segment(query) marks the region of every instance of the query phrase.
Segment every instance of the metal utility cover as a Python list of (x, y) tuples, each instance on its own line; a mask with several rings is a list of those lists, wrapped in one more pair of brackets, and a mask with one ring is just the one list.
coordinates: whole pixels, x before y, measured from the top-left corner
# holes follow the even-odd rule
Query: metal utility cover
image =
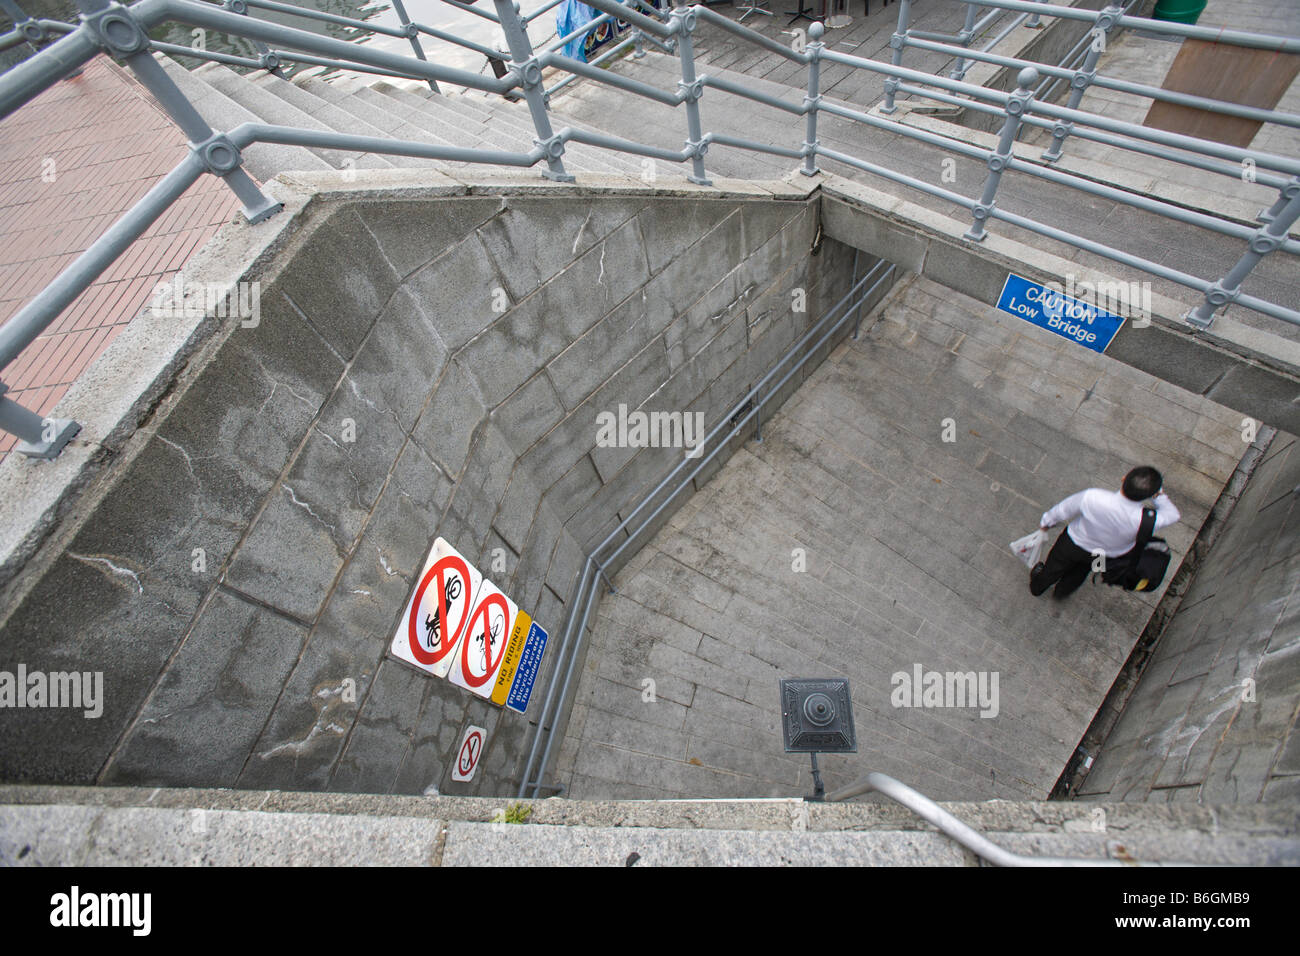
[(844, 679), (782, 679), (780, 683), (783, 735), (786, 753), (857, 753), (857, 748), (848, 680)]

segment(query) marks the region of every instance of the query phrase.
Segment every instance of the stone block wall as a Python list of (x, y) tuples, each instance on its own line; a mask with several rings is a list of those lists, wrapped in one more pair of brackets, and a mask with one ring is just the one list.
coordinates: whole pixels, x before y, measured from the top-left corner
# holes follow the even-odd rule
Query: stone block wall
[(1080, 799), (1191, 802), (1213, 804), (1294, 801), (1300, 798), (1300, 735), (1295, 728), (1300, 702), (1300, 489), (1300, 443), (1290, 434), (1279, 433), (1250, 479), (1217, 540), (1198, 569), (1178, 609), (1156, 645), (1122, 713), (1077, 791)]
[[(816, 247), (818, 199), (759, 192), (749, 196), (588, 195), (560, 190), (516, 194), (497, 188), (439, 198), (318, 200), (307, 207), (305, 226), (264, 272), (259, 322), (227, 320), (136, 437), (144, 447), (33, 569), (2, 624), (0, 670), (102, 672), (103, 716), (91, 719), (72, 709), (0, 709), (0, 781), (390, 792), (514, 793), (526, 734), (554, 665), (565, 607), (586, 555), (682, 457), (682, 449), (597, 447), (597, 415), (628, 410), (702, 412), (711, 428), (850, 284), (853, 252), (830, 239)], [(446, 538), (553, 634), (528, 717), (506, 712), (386, 656), (431, 541)], [(472, 784), (451, 783), (449, 759), (469, 723), (488, 729), (488, 747)], [(793, 310), (800, 289), (807, 309)]]

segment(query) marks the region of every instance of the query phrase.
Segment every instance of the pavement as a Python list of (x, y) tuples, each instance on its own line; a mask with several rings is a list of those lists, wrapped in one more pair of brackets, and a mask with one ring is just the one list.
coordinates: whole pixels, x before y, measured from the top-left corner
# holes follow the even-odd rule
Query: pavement
[[(129, 74), (104, 56), (89, 63), (82, 73), (52, 87), (14, 115), (0, 121), (0, 322), (6, 321), (78, 257), (189, 152), (184, 135)], [(202, 177), (3, 371), (9, 397), (42, 416), (54, 408), (70, 386), (153, 297), (155, 285), (172, 281), (189, 257), (239, 210), (239, 202), (218, 177)], [(15, 444), (15, 437), (0, 432), (0, 457)]]
[[(1178, 564), (1244, 452), (1239, 414), (1059, 338), (922, 278), (906, 279), (857, 340), (842, 343), (771, 421), (614, 578), (618, 593), (602, 599), (555, 777), (575, 799), (793, 796), (810, 791), (808, 758), (783, 754), (777, 689), (780, 677), (846, 677), (851, 682), (859, 753), (822, 757), (827, 789), (849, 784), (869, 769), (892, 774), (936, 799), (1042, 799), (1051, 790), (1161, 595), (1135, 595), (1088, 584), (1067, 602), (1029, 596), (1026, 572), (1007, 545), (1035, 528), (1044, 509), (1084, 486), (1117, 487), (1128, 468), (1143, 462), (1159, 466), (1183, 519), (1166, 533)], [(899, 679), (917, 669), (997, 679), (997, 705), (899, 706)]]

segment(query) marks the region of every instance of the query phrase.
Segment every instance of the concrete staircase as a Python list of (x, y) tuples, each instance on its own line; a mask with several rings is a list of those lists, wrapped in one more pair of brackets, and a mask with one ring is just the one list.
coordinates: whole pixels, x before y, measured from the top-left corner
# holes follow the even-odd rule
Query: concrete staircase
[[(997, 196), (998, 207), (1194, 274), (1217, 277), (1243, 254), (1244, 242), (1026, 175), (1005, 176)], [(819, 118), (818, 139), (824, 147), (976, 198), (987, 175), (986, 163), (825, 113)], [(626, 109), (626, 93), (595, 82), (580, 82), (555, 99), (553, 105), (574, 118), (597, 121), (613, 135), (679, 150), (686, 131), (683, 112), (642, 100), (636, 110)], [(1098, 165), (1089, 143), (1071, 141), (1063, 169), (1140, 194), (1152, 193), (1186, 207), (1244, 222), (1275, 199), (1275, 193), (1254, 185), (1233, 204), (1213, 196), (1195, 201), (1183, 166), (1173, 176), (1174, 184), (1154, 188), (1152, 172), (1144, 176), (1115, 162)], [(703, 129), (797, 149), (805, 136), (803, 118), (709, 88), (700, 102)], [(1149, 284), (1154, 292), (1191, 306), (1200, 298), (1188, 288), (999, 221), (991, 231), (1080, 264), (1080, 269)], [(707, 172), (724, 177), (770, 179), (790, 173), (795, 160), (716, 145), (705, 158)], [(1287, 255), (1266, 256), (1246, 284), (1249, 291), (1291, 308), (1300, 304), (1300, 275)], [(939, 213), (965, 219), (969, 214), (947, 201), (891, 182), (859, 169), (821, 158), (818, 166)], [(797, 105), (803, 103), (805, 75), (770, 72), (788, 80), (781, 82), (708, 64), (699, 74), (719, 77)], [(612, 65), (613, 72), (671, 91), (680, 79), (680, 62), (673, 56), (651, 51), (641, 59), (625, 58)], [(895, 117), (957, 140), (990, 146), (996, 137), (921, 114), (910, 114), (905, 110)], [(1233, 305), (1222, 313), (1288, 338), (1296, 337), (1295, 327)], [(879, 85), (872, 85), (855, 103), (824, 94), (823, 102), (871, 113), (879, 97)], [(1043, 146), (1017, 146), (1020, 157), (1036, 162)], [(1141, 166), (1142, 156), (1125, 158)]]
[[(401, 81), (338, 85), (314, 77), (298, 77), (292, 82), (268, 73), (241, 75), (220, 64), (207, 64), (190, 72), (168, 57), (159, 56), (164, 68), (214, 129), (227, 130), (247, 121), (316, 130), (332, 130), (354, 135), (402, 139), (441, 146), (513, 152), (531, 151), (536, 133), (525, 103), (448, 90), (436, 95), (426, 86)], [(434, 161), (419, 158), (258, 143), (244, 152), (247, 170), (261, 182), (285, 171), (405, 168), (520, 170), (516, 167)], [(570, 143), (563, 158), (570, 172), (639, 174), (639, 162), (633, 157)], [(552, 121), (557, 130), (567, 126), (591, 128), (553, 112)]]
[[(802, 800), (585, 802), (554, 798), (520, 806), (504, 798), (411, 797), (250, 791), (30, 787), (0, 787), (0, 866), (203, 865), (345, 865), (522, 866), (571, 865), (977, 866), (980, 859), (904, 809), (891, 803), (810, 804)], [(946, 809), (1006, 849), (1026, 855), (1226, 865), (1300, 865), (1296, 807), (1281, 804), (1209, 806), (1154, 804), (995, 803), (944, 803)]]

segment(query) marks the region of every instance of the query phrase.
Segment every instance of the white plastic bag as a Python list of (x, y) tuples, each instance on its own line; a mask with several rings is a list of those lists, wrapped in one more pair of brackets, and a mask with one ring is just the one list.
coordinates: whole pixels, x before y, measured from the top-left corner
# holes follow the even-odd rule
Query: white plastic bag
[(1047, 532), (1040, 529), (1011, 543), (1010, 547), (1013, 553), (1031, 569), (1042, 560), (1049, 536)]

